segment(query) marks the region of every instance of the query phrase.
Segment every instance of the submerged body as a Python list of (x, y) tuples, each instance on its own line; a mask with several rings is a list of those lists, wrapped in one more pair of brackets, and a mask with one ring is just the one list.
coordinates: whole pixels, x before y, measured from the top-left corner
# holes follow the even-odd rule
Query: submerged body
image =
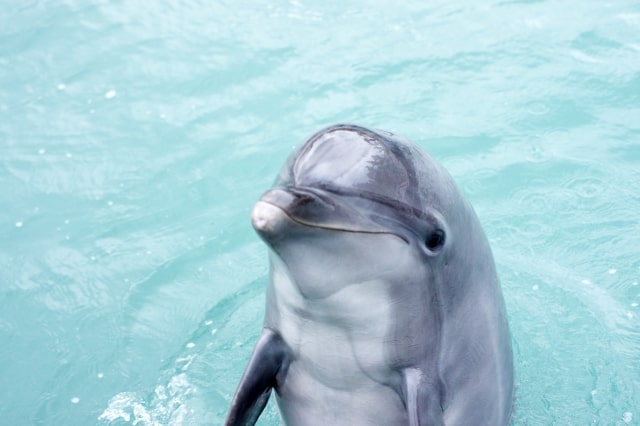
[(409, 143), (389, 133), (350, 125), (338, 125), (322, 130), (304, 143), (285, 165), (272, 189), (265, 193), (252, 212), (252, 224), (270, 249), (271, 277), (268, 293), (264, 329), (237, 390), (226, 425), (254, 424), (274, 388), (283, 420), (288, 425), (505, 425), (510, 421), (513, 399), (513, 367), (510, 337), (504, 304), (490, 248), (475, 213), (446, 172), (437, 162)]

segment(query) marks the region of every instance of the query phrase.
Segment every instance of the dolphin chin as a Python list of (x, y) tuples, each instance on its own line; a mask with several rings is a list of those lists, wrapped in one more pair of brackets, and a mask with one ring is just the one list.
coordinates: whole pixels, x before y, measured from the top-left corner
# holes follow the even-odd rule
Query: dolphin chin
[(280, 172), (273, 188), (266, 191), (252, 209), (251, 222), (269, 248), (270, 271), (264, 326), (232, 402), (226, 426), (254, 425), (274, 390), (284, 425), (303, 426), (337, 425), (504, 426), (510, 422), (514, 393), (514, 372), (511, 340), (505, 306), (490, 246), (475, 213), (444, 168), (415, 145), (390, 133), (351, 125), (336, 125), (317, 132), (294, 152)]

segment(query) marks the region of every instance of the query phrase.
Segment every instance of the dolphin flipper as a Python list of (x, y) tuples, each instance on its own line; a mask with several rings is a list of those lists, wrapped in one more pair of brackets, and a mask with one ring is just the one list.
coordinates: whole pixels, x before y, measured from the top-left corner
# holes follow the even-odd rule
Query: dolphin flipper
[(285, 374), (291, 357), (289, 349), (279, 334), (269, 328), (264, 328), (257, 342), (250, 360), (233, 399), (230, 411), (225, 422), (225, 426), (254, 425), (267, 403), (272, 389), (276, 384), (276, 378)]

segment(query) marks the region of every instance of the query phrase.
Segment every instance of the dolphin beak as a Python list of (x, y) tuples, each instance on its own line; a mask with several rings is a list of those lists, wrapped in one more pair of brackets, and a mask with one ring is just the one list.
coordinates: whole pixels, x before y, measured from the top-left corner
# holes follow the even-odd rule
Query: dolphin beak
[(253, 209), (251, 215), (252, 223), (256, 231), (264, 238), (271, 240), (285, 235), (290, 228), (297, 226), (326, 229), (347, 232), (392, 234), (407, 242), (405, 238), (392, 231), (363, 214), (354, 206), (340, 196), (313, 188), (302, 188), (289, 187), (271, 189), (264, 193)]
[(273, 236), (282, 235), (287, 228), (291, 226), (291, 220), (284, 210), (277, 206), (267, 202), (262, 201), (258, 201), (254, 206), (251, 213), (251, 220), (254, 228), (261, 236)]

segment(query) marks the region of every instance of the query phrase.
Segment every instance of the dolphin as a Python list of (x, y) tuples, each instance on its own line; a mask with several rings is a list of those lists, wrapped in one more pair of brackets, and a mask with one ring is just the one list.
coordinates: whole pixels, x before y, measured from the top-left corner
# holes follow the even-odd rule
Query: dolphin
[(225, 425), (254, 425), (274, 389), (283, 423), (294, 426), (338, 425), (497, 426), (510, 423), (514, 397), (514, 373), (511, 340), (504, 302), (490, 246), (474, 211), (443, 167), (412, 143), (389, 132), (342, 123), (320, 130), (300, 146), (286, 162), (271, 189), (264, 193), (251, 212), (252, 225), (269, 248), (270, 282), (267, 289), (264, 327), (232, 401)]

